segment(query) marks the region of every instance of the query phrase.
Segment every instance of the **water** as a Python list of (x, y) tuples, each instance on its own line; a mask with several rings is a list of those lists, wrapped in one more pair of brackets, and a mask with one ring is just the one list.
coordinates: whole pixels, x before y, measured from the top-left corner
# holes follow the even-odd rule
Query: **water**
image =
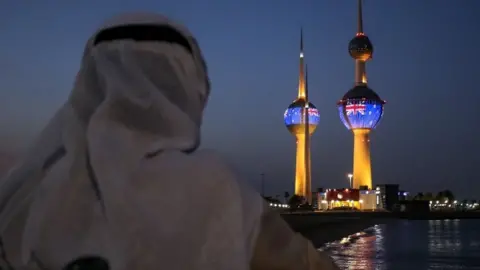
[(342, 269), (357, 270), (425, 270), (480, 269), (480, 220), (451, 220), (411, 221), (398, 220), (384, 225), (376, 225), (365, 235), (351, 239), (343, 239), (344, 243), (337, 242), (326, 245), (323, 249), (329, 252)]

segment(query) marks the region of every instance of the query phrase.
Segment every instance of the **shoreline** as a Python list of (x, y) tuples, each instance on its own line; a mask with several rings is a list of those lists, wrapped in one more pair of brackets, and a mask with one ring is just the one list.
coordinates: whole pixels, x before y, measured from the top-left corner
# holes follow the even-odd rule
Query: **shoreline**
[(402, 213), (380, 212), (303, 212), (301, 213), (282, 214), (283, 218), (293, 230), (301, 234), (312, 242), (316, 248), (318, 248), (329, 242), (337, 241), (347, 236), (355, 234), (378, 224), (386, 224), (392, 222), (396, 222), (400, 220), (445, 220), (468, 219), (480, 219), (480, 212), (439, 212), (417, 213)]
[(339, 219), (349, 219), (353, 218), (358, 219), (407, 219), (430, 220), (453, 219), (480, 219), (480, 211), (468, 211), (464, 212), (458, 211), (442, 211), (420, 212), (401, 212), (359, 211), (351, 211), (353, 212), (345, 211), (327, 211), (323, 212), (304, 212), (282, 213), (281, 214), (284, 218), (289, 219), (294, 216), (311, 219), (314, 218), (326, 219), (325, 218), (338, 220)]
[(310, 240), (317, 249), (327, 243), (339, 240), (347, 236), (360, 232), (377, 224), (383, 224), (388, 222), (390, 220), (374, 218), (352, 217), (336, 217), (325, 215), (283, 215), (284, 220), (286, 221), (293, 230), (301, 234), (306, 238)]
[(300, 232), (299, 233), (312, 242), (315, 248), (322, 248), (325, 244), (340, 240), (348, 236), (350, 236), (363, 231), (376, 225), (378, 223), (367, 221), (362, 222), (348, 223), (340, 223), (336, 222), (330, 223), (326, 223), (319, 227), (318, 228)]

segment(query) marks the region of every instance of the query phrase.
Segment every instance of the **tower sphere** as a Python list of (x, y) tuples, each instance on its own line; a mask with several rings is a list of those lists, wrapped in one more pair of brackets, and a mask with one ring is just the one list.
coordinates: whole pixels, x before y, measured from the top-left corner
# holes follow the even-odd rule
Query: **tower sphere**
[(383, 107), (385, 103), (373, 90), (364, 85), (356, 85), (354, 88), (347, 92), (337, 104), (338, 111), (342, 122), (349, 129), (372, 129), (376, 127), (383, 115)]
[(373, 57), (373, 46), (369, 39), (366, 35), (362, 34), (357, 34), (357, 36), (352, 39), (349, 43), (349, 47), (348, 47), (350, 55), (350, 56), (356, 60), (361, 60), (366, 61)]
[[(304, 99), (297, 99), (290, 105), (289, 105), (284, 114), (284, 121), (286, 126), (291, 133), (295, 135), (298, 134), (305, 134), (305, 120), (303, 116), (303, 109), (305, 108), (306, 102)], [(320, 115), (318, 110), (310, 101), (308, 104), (308, 114), (309, 132), (311, 135), (315, 131), (316, 127), (319, 123), (320, 119)]]

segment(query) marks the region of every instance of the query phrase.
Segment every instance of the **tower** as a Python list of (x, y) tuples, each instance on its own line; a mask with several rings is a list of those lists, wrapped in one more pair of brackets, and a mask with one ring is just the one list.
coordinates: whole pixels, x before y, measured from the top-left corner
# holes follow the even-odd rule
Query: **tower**
[(303, 31), (300, 32), (300, 48), (299, 71), (298, 94), (297, 98), (289, 105), (284, 114), (284, 118), (285, 124), (288, 129), (296, 139), (296, 159), (295, 182), (295, 190), (294, 194), (306, 198), (310, 204), (312, 200), (311, 186), (310, 153), (310, 138), (319, 122), (320, 118), (319, 112), (316, 108), (308, 99), (307, 71), (304, 62), (303, 37)]
[(385, 101), (380, 98), (374, 91), (367, 86), (366, 66), (366, 62), (372, 58), (373, 52), (373, 45), (363, 31), (362, 6), (362, 0), (358, 0), (358, 12), (357, 31), (356, 35), (350, 42), (348, 47), (350, 55), (355, 61), (355, 83), (353, 88), (347, 92), (337, 104), (337, 106), (341, 120), (348, 130), (352, 130), (354, 136), (353, 167), (353, 188), (367, 187), (372, 189), (371, 159), (370, 161), (370, 142), (369, 135), (372, 129), (376, 127), (383, 115)]

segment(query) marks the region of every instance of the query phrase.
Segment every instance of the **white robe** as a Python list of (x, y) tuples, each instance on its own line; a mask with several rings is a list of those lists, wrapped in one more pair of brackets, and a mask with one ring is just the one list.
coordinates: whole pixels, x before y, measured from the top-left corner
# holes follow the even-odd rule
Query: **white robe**
[(277, 213), (271, 212), (258, 194), (243, 185), (215, 153), (207, 151), (195, 151), (200, 141), (200, 130), (202, 115), (209, 93), (209, 84), (206, 67), (196, 41), (186, 29), (161, 16), (149, 14), (117, 17), (100, 30), (121, 25), (144, 24), (170, 26), (184, 35), (193, 49), (193, 53), (174, 43), (120, 40), (93, 45), (96, 34), (88, 41), (80, 69), (70, 98), (52, 119), (33, 146), (24, 161), (11, 171), (0, 187), (0, 269), (62, 269), (74, 260), (87, 256), (97, 256), (108, 262), (109, 269), (118, 270), (142, 269), (241, 270), (253, 269), (276, 270), (337, 269), (329, 257), (316, 251), (309, 241), (293, 232)]

